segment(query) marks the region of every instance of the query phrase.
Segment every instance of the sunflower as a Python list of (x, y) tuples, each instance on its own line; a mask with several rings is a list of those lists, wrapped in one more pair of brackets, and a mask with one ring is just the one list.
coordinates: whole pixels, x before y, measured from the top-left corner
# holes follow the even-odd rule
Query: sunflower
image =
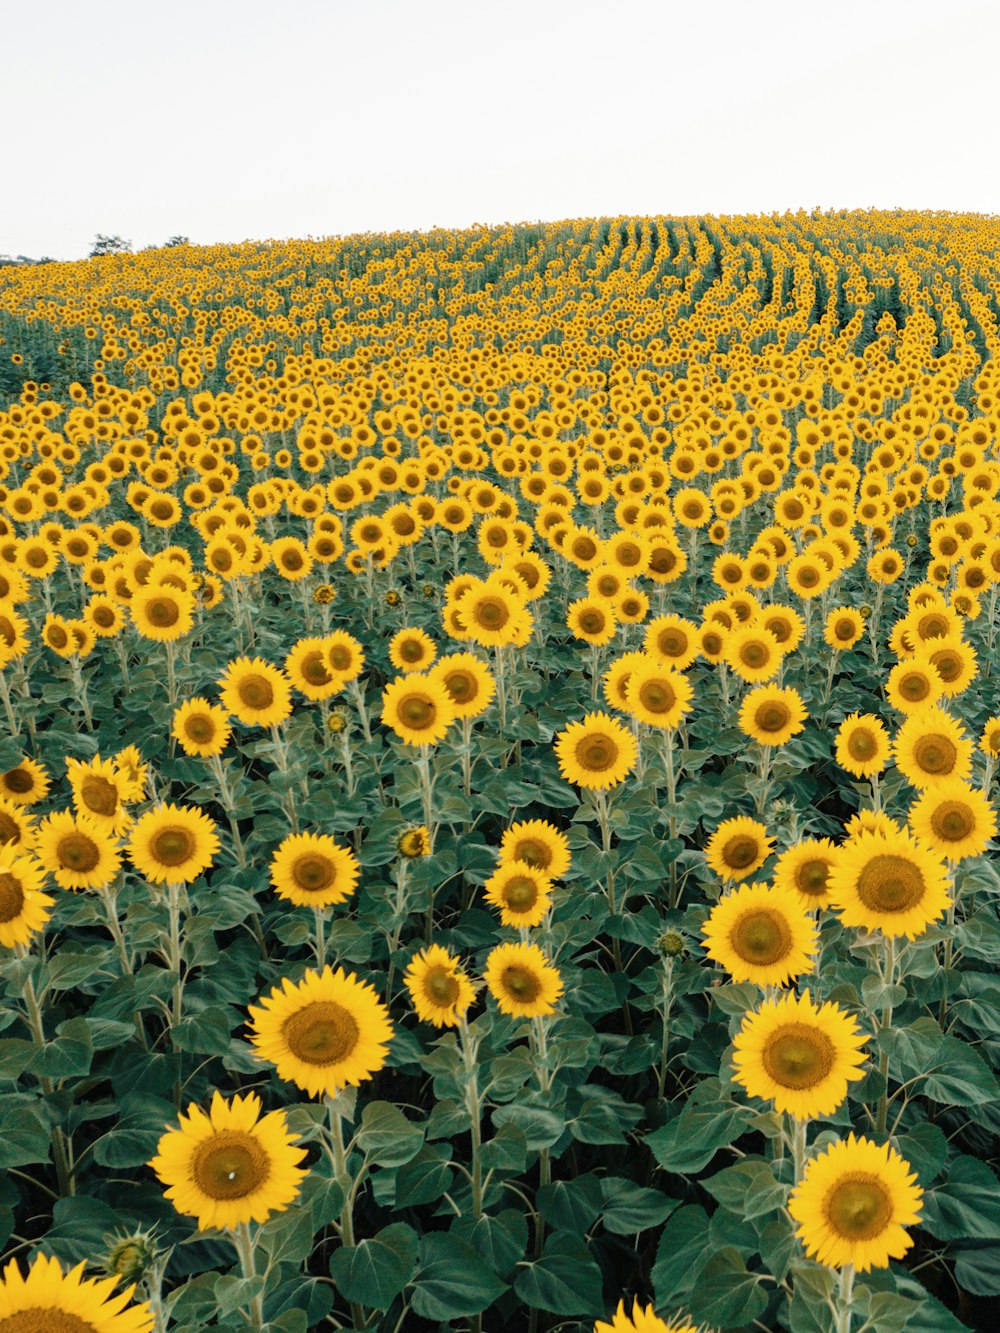
[(405, 830), (399, 837), (397, 841), (397, 849), (400, 855), (410, 860), (423, 858), (431, 854), (431, 843), (429, 831), (425, 825), (418, 825)]
[(404, 628), (396, 633), (390, 641), (388, 650), (391, 663), (397, 670), (407, 674), (424, 671), (434, 662), (437, 652), (437, 648), (430, 636), (420, 628)]
[(811, 968), (819, 944), (816, 926), (796, 894), (786, 889), (765, 884), (742, 885), (723, 896), (709, 914), (702, 931), (708, 956), (728, 970), (735, 982), (751, 982), (761, 986), (784, 985)]
[(311, 701), (322, 701), (331, 698), (340, 692), (343, 687), (343, 680), (333, 672), (328, 659), (329, 639), (307, 637), (297, 641), (287, 655), (284, 664), (285, 671), (293, 686)]
[(220, 755), (229, 743), (231, 728), (227, 714), (221, 706), (213, 704), (203, 698), (197, 697), (186, 701), (174, 711), (171, 733), (177, 740), (186, 755), (208, 758)]
[(972, 743), (965, 735), (959, 722), (943, 709), (935, 706), (923, 709), (909, 716), (899, 729), (893, 747), (897, 765), (911, 785), (923, 789), (949, 778), (967, 779), (971, 766)]
[(327, 966), (321, 973), (308, 969), (297, 986), (286, 978), (250, 1010), (252, 1032), (251, 1041), (259, 1057), (274, 1064), (279, 1077), (295, 1083), (302, 1091), (315, 1096), (333, 1096), (346, 1085), (358, 1086), (384, 1067), (393, 1030), (388, 1011), (370, 984), (339, 968), (335, 973)]
[(855, 1019), (833, 1002), (815, 1006), (806, 989), (801, 996), (790, 994), (765, 1002), (757, 1012), (745, 1015), (734, 1041), (734, 1079), (752, 1096), (773, 1101), (775, 1109), (803, 1120), (832, 1115), (847, 1096), (848, 1084), (864, 1077), (859, 1068), (865, 1058), (860, 1049), (867, 1039), (858, 1029)]
[(355, 890), (360, 873), (358, 861), (353, 851), (340, 846), (333, 838), (326, 835), (303, 833), (286, 837), (275, 851), (270, 861), (271, 884), (278, 896), (297, 905), (320, 908), (345, 901)]
[(127, 846), (127, 852), (136, 870), (151, 883), (189, 884), (208, 868), (219, 849), (219, 840), (215, 823), (200, 810), (168, 803), (146, 811), (132, 828)]
[(602, 712), (591, 712), (580, 722), (570, 723), (555, 739), (555, 750), (561, 774), (566, 780), (586, 788), (603, 790), (620, 783), (634, 768), (637, 758), (637, 746), (632, 733), (621, 723)]
[(542, 820), (516, 822), (501, 835), (500, 858), (502, 862), (519, 861), (543, 873), (551, 880), (559, 879), (570, 868), (571, 858), (568, 839), (554, 825)]
[(438, 679), (428, 676), (401, 676), (390, 682), (383, 690), (381, 720), (405, 743), (416, 746), (435, 744), (442, 739), (457, 715), (449, 693)]
[(910, 714), (922, 708), (936, 704), (944, 692), (944, 681), (925, 650), (899, 662), (890, 670), (886, 683), (886, 698), (891, 706), (901, 712)]
[(675, 729), (690, 709), (693, 690), (691, 683), (683, 673), (675, 670), (655, 658), (646, 657), (631, 671), (624, 690), (628, 710), (638, 721), (663, 729)]
[(8, 851), (15, 851), (19, 854), (31, 849), (34, 845), (36, 834), (33, 818), (27, 813), (24, 807), (16, 804), (8, 798), (0, 796), (0, 849), (4, 848)]
[(773, 849), (774, 841), (768, 837), (766, 827), (749, 817), (737, 816), (724, 821), (714, 831), (705, 848), (706, 859), (710, 868), (725, 881), (737, 881), (747, 878), (762, 866)]
[(471, 719), (483, 713), (491, 703), (496, 691), (496, 683), (487, 665), (470, 652), (448, 654), (437, 661), (428, 674), (428, 678), (442, 685), (448, 694), (457, 717)]
[(88, 817), (63, 811), (51, 815), (38, 826), (35, 853), (45, 869), (52, 874), (59, 886), (66, 889), (102, 889), (119, 873), (121, 859), (113, 836)]
[(33, 934), (43, 929), (50, 915), (54, 902), (53, 898), (44, 892), (45, 877), (43, 868), (32, 856), (20, 855), (0, 848), (0, 946), (7, 948), (27, 943)]
[(860, 612), (854, 608), (840, 607), (828, 612), (824, 628), (824, 640), (834, 651), (843, 651), (851, 648), (861, 637), (864, 631), (864, 620)]
[(526, 627), (530, 631), (532, 621), (523, 599), (515, 594), (507, 582), (494, 574), (484, 582), (477, 580), (454, 601), (458, 617), (470, 637), (481, 646), (500, 646), (517, 642)]
[(84, 1278), (85, 1261), (65, 1273), (56, 1258), (38, 1254), (24, 1277), (17, 1260), (11, 1259), (0, 1275), (0, 1329), (7, 1333), (150, 1333), (154, 1326), (154, 1316), (148, 1302), (127, 1306), (135, 1290), (134, 1284), (113, 1295), (119, 1280), (117, 1275), (98, 1280)]
[(579, 598), (569, 604), (567, 613), (566, 624), (575, 637), (594, 646), (605, 646), (614, 638), (618, 627), (614, 601), (605, 598), (591, 595)]
[(648, 664), (649, 658), (645, 652), (634, 651), (623, 654), (614, 660), (602, 676), (602, 687), (605, 699), (610, 707), (628, 711), (627, 689), (629, 681), (634, 670), (641, 665)]
[(524, 862), (512, 860), (503, 862), (485, 882), (485, 895), (488, 902), (500, 910), (501, 925), (529, 929), (540, 924), (551, 905), (552, 881), (546, 874)]
[(145, 791), (147, 776), (147, 766), (142, 760), (140, 752), (135, 745), (130, 745), (115, 754), (113, 760), (124, 800), (131, 802), (142, 799)]
[(216, 1090), (207, 1116), (195, 1103), (178, 1116), (178, 1129), (169, 1131), (159, 1139), (156, 1155), (149, 1164), (166, 1188), (166, 1195), (180, 1213), (196, 1218), (199, 1230), (237, 1227), (250, 1221), (264, 1222), (273, 1212), (285, 1210), (297, 1197), (306, 1171), (297, 1164), (306, 1156), (305, 1150), (296, 1147), (282, 1110), (260, 1117), (261, 1101), (255, 1093), (233, 1097), (229, 1102)]
[(828, 881), (829, 900), (845, 925), (870, 931), (879, 930), (888, 936), (914, 939), (942, 914), (950, 902), (947, 870), (938, 853), (902, 830), (863, 831), (841, 845)]
[(514, 1017), (527, 1018), (544, 1016), (554, 1012), (555, 1005), (563, 992), (563, 984), (557, 969), (549, 963), (541, 949), (536, 944), (508, 943), (495, 946), (487, 957), (483, 977), (501, 1013)]
[(840, 767), (857, 777), (869, 777), (882, 771), (887, 764), (891, 751), (889, 736), (884, 724), (875, 715), (854, 713), (845, 718), (837, 732), (835, 740), (835, 758)]
[(159, 642), (173, 642), (187, 634), (193, 627), (196, 602), (193, 595), (176, 587), (160, 584), (142, 587), (131, 598), (129, 609), (136, 629), (143, 638)]
[(904, 1227), (919, 1222), (923, 1194), (908, 1163), (887, 1143), (880, 1145), (851, 1133), (846, 1141), (837, 1141), (807, 1163), (802, 1181), (792, 1190), (787, 1209), (798, 1226), (796, 1233), (809, 1256), (830, 1267), (851, 1266), (859, 1272), (889, 1266), (890, 1260), (902, 1258), (914, 1243)]
[(662, 660), (678, 671), (684, 670), (693, 662), (699, 651), (698, 627), (690, 621), (675, 615), (661, 615), (650, 621), (645, 630), (643, 645), (647, 653)]
[(595, 1323), (593, 1333), (700, 1333), (700, 1330), (683, 1316), (679, 1316), (666, 1321), (657, 1316), (652, 1305), (641, 1307), (638, 1298), (634, 1298), (631, 1315), (626, 1313), (624, 1300), (620, 1300), (616, 1311), (610, 1323), (599, 1320)]
[(73, 803), (78, 813), (89, 817), (100, 828), (111, 834), (122, 834), (131, 822), (131, 817), (125, 806), (125, 784), (120, 778), (113, 760), (103, 760), (97, 755), (86, 763), (67, 757), (67, 777), (71, 786)]
[(953, 863), (981, 854), (998, 830), (994, 811), (986, 795), (959, 779), (947, 779), (923, 791), (910, 809), (908, 821), (914, 835)]
[(948, 697), (955, 697), (966, 690), (975, 678), (978, 670), (978, 662), (975, 649), (956, 635), (934, 640), (926, 646), (930, 661), (942, 680), (942, 693)]
[(291, 686), (289, 680), (281, 670), (258, 657), (251, 659), (243, 657), (230, 662), (225, 672), (218, 680), (221, 702), (227, 713), (249, 726), (271, 727), (282, 723), (292, 712)]
[(754, 625), (735, 627), (726, 638), (724, 648), (724, 659), (734, 672), (747, 682), (764, 682), (773, 678), (779, 670), (783, 656), (781, 647), (771, 633)]
[(475, 991), (472, 983), (457, 959), (446, 948), (432, 944), (421, 950), (412, 959), (403, 977), (417, 1018), (439, 1027), (454, 1027), (459, 1023), (475, 999)]
[(778, 886), (789, 889), (797, 893), (803, 905), (811, 909), (827, 904), (829, 874), (836, 858), (837, 850), (831, 839), (803, 839), (780, 854), (775, 864), (772, 881)]
[(48, 793), (51, 783), (45, 767), (37, 761), (24, 756), (17, 765), (0, 776), (0, 796), (18, 805), (27, 807), (42, 801)]
[(787, 743), (792, 736), (802, 731), (807, 714), (804, 702), (796, 690), (791, 687), (779, 688), (768, 685), (762, 685), (747, 693), (741, 705), (738, 724), (743, 732), (763, 746), (778, 747)]
[(989, 718), (984, 726), (979, 739), (979, 750), (990, 758), (1000, 757), (1000, 715), (996, 715)]

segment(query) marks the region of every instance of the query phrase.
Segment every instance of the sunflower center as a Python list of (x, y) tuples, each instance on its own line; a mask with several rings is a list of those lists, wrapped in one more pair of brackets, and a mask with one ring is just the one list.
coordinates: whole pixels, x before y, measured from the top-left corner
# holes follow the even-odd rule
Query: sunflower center
[(409, 639), (402, 642), (399, 650), (401, 658), (408, 663), (415, 663), (420, 662), (424, 654), (424, 648), (420, 641), (415, 639)]
[(899, 693), (910, 702), (918, 702), (927, 697), (930, 692), (930, 684), (926, 676), (922, 673), (915, 672), (904, 675), (899, 684)]
[(424, 982), (425, 991), (429, 999), (436, 1005), (442, 1008), (450, 1008), (457, 1002), (460, 992), (460, 988), (458, 980), (448, 968), (438, 965), (430, 969), (426, 975)]
[(745, 912), (734, 924), (729, 940), (735, 952), (746, 961), (763, 966), (778, 962), (788, 954), (792, 941), (791, 934), (787, 921), (778, 913), (763, 908)]
[(511, 878), (507, 883), (504, 889), (504, 899), (508, 908), (516, 912), (525, 912), (531, 910), (539, 896), (537, 883), (528, 876), (518, 875)]
[(0, 1320), (0, 1333), (96, 1333), (95, 1324), (63, 1310), (30, 1306)]
[(16, 794), (25, 794), (31, 791), (34, 784), (31, 773), (27, 769), (17, 768), (10, 771), (4, 776), (3, 781), (8, 790)]
[(803, 1023), (792, 1023), (777, 1029), (767, 1041), (761, 1053), (762, 1062), (769, 1077), (784, 1087), (800, 1090), (815, 1087), (827, 1077), (834, 1064), (835, 1050), (829, 1037), (818, 1029)]
[(925, 883), (917, 865), (903, 857), (893, 854), (875, 855), (862, 869), (857, 882), (857, 892), (864, 904), (873, 911), (888, 913), (905, 912), (920, 902), (925, 893)]
[(170, 825), (156, 831), (150, 841), (149, 850), (151, 856), (158, 864), (172, 867), (180, 865), (189, 859), (194, 853), (196, 845), (195, 839), (190, 830), (182, 826)]
[(753, 838), (745, 835), (737, 835), (727, 841), (722, 850), (722, 859), (727, 866), (734, 869), (745, 869), (757, 859), (759, 852), (757, 841)]
[(72, 831), (62, 836), (57, 844), (56, 855), (61, 866), (80, 873), (89, 873), (99, 864), (100, 852), (97, 844), (83, 833), (76, 831)]
[(770, 657), (766, 645), (758, 641), (753, 641), (744, 645), (740, 654), (742, 662), (753, 669), (758, 669), (766, 665)]
[(852, 759), (860, 761), (867, 761), (873, 759), (877, 753), (877, 742), (871, 730), (860, 728), (853, 731), (848, 738), (847, 749)]
[(800, 892), (810, 896), (820, 896), (825, 893), (829, 874), (829, 864), (825, 861), (818, 858), (804, 862), (798, 869), (795, 878), (796, 887)]
[(943, 734), (930, 734), (919, 737), (914, 747), (914, 756), (919, 767), (925, 773), (943, 775), (950, 773), (954, 768), (957, 761), (957, 749), (951, 738)]
[(19, 880), (13, 875), (8, 872), (0, 872), (0, 924), (4, 924), (17, 918), (20, 914), (25, 901), (23, 888)]
[(857, 1172), (846, 1175), (836, 1182), (826, 1197), (823, 1208), (828, 1224), (843, 1239), (854, 1241), (872, 1240), (883, 1232), (892, 1218), (892, 1202), (888, 1191), (878, 1177), (867, 1173)]
[(923, 639), (946, 637), (949, 629), (949, 622), (943, 617), (930, 614), (921, 618), (918, 627), (918, 632)]
[(602, 734), (584, 736), (577, 745), (575, 754), (578, 765), (585, 771), (591, 773), (600, 773), (612, 768), (618, 759), (618, 748), (613, 738)]
[(304, 679), (312, 685), (321, 686), (330, 683), (331, 678), (326, 668), (321, 652), (314, 651), (307, 654), (300, 663), (300, 670)]
[(960, 841), (970, 836), (975, 828), (975, 814), (969, 806), (959, 801), (946, 801), (936, 808), (931, 817), (931, 826), (936, 836), (942, 841)]
[(544, 869), (551, 863), (551, 855), (548, 849), (542, 843), (531, 840), (525, 840), (518, 843), (514, 850), (514, 859), (519, 860), (535, 869)]
[(666, 657), (673, 658), (683, 656), (688, 646), (687, 636), (675, 630), (665, 630), (660, 633), (657, 640), (657, 645), (662, 654)]
[(210, 716), (206, 714), (195, 714), (188, 717), (185, 723), (185, 728), (188, 738), (198, 744), (207, 744), (215, 737), (215, 726)]
[(304, 562), (301, 553), (297, 550), (292, 548), (281, 553), (281, 563), (284, 568), (294, 571), (302, 568)]
[(842, 642), (853, 638), (854, 628), (853, 623), (847, 620), (842, 620), (836, 623), (835, 632), (835, 637)]
[(282, 1025), (282, 1035), (289, 1049), (295, 1057), (307, 1064), (321, 1066), (337, 1064), (346, 1059), (356, 1047), (361, 1033), (354, 1016), (343, 1006), (333, 1001), (326, 1000), (309, 1003), (289, 1016)]
[(150, 600), (146, 607), (146, 616), (152, 624), (161, 628), (168, 628), (177, 623), (180, 618), (180, 607), (174, 599), (169, 597), (157, 597)]
[(498, 597), (484, 598), (477, 603), (475, 610), (475, 619), (482, 626), (488, 629), (500, 629), (506, 624), (510, 617), (509, 609), (503, 600)]
[(86, 777), (81, 785), (81, 801), (91, 811), (101, 816), (109, 817), (114, 815), (118, 808), (118, 791), (114, 784), (97, 774)]
[(668, 713), (674, 706), (676, 702), (676, 695), (669, 683), (663, 680), (643, 682), (638, 692), (640, 701), (646, 710), (653, 713)]
[(297, 857), (292, 866), (292, 875), (297, 886), (307, 892), (318, 892), (327, 889), (335, 877), (334, 867), (330, 859), (315, 853)]
[(515, 965), (506, 967), (501, 976), (501, 984), (506, 992), (516, 1001), (523, 1004), (533, 1004), (542, 991), (541, 979), (528, 968)]
[(412, 695), (404, 698), (399, 704), (399, 716), (402, 722), (410, 729), (419, 731), (431, 727), (435, 720), (437, 711), (432, 701), (424, 696), (420, 695)]
[(962, 666), (962, 660), (955, 654), (943, 651), (939, 651), (933, 658), (934, 665), (944, 681), (949, 684), (954, 682), (960, 677)]
[(337, 644), (333, 646), (329, 651), (329, 660), (334, 669), (340, 672), (346, 671), (350, 668), (352, 659), (351, 652), (346, 646)]
[(21, 828), (11, 815), (4, 811), (0, 811), (0, 845), (7, 843), (19, 843), (21, 839)]
[(450, 673), (445, 682), (446, 687), (453, 700), (460, 703), (468, 702), (475, 698), (477, 692), (475, 679), (470, 673), (461, 671)]
[(241, 702), (251, 709), (264, 710), (270, 707), (274, 701), (274, 690), (271, 681), (265, 676), (258, 674), (250, 674), (241, 679), (238, 686), (238, 695)]
[(199, 1144), (192, 1157), (191, 1169), (194, 1182), (204, 1194), (215, 1200), (226, 1201), (245, 1197), (261, 1187), (270, 1175), (270, 1161), (264, 1148), (253, 1135), (242, 1131), (223, 1130)]
[(765, 733), (777, 733), (787, 726), (791, 718), (790, 710), (786, 704), (778, 701), (773, 701), (764, 705), (756, 712), (755, 719), (758, 728)]
[(94, 621), (100, 628), (104, 629), (111, 628), (115, 623), (115, 615), (111, 608), (100, 606), (93, 611), (92, 616)]

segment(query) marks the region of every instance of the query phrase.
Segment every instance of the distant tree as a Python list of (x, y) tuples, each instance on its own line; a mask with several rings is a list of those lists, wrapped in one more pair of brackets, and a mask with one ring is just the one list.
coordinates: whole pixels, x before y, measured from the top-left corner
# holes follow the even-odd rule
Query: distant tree
[(89, 257), (97, 257), (115, 254), (132, 253), (132, 244), (130, 240), (125, 240), (118, 235), (107, 235), (98, 233), (92, 246)]
[(187, 235), (172, 235), (164, 244), (164, 249), (187, 244), (191, 241)]

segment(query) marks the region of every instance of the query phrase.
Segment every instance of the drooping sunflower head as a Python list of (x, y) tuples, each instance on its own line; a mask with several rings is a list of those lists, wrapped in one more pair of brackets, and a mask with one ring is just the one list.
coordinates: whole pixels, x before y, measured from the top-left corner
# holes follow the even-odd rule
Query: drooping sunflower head
[(816, 926), (796, 895), (789, 890), (764, 884), (742, 886), (723, 896), (712, 910), (703, 928), (705, 947), (709, 957), (727, 969), (735, 982), (752, 982), (759, 985), (783, 985), (809, 969), (818, 946)]
[(131, 803), (142, 799), (145, 792), (147, 776), (147, 766), (144, 762), (136, 745), (129, 745), (116, 753), (113, 758), (117, 777), (124, 801)]
[(997, 831), (996, 815), (986, 795), (959, 779), (947, 779), (924, 790), (910, 809), (909, 824), (915, 836), (951, 862), (957, 862), (982, 853)]
[(705, 849), (707, 864), (725, 881), (739, 881), (747, 878), (758, 870), (765, 862), (773, 849), (774, 840), (768, 837), (766, 826), (757, 821), (742, 815), (722, 821), (710, 837)]
[(221, 754), (229, 743), (231, 728), (226, 712), (221, 706), (212, 704), (203, 698), (192, 698), (182, 703), (174, 713), (171, 732), (185, 753), (192, 756), (208, 758)]
[(49, 791), (51, 782), (46, 769), (41, 763), (25, 756), (17, 765), (0, 776), (0, 796), (22, 807), (28, 807), (43, 800)]
[(475, 999), (475, 988), (456, 957), (441, 946), (432, 944), (421, 950), (413, 957), (403, 977), (415, 1012), (420, 1019), (437, 1027), (453, 1027), (459, 1023)]
[(496, 692), (496, 682), (487, 665), (471, 653), (453, 653), (441, 658), (431, 669), (428, 676), (440, 683), (448, 693), (458, 719), (478, 717), (488, 708)]
[(541, 872), (551, 880), (559, 879), (570, 868), (571, 856), (568, 840), (555, 826), (544, 820), (520, 821), (512, 825), (501, 836), (500, 855), (502, 862), (519, 861)]
[(845, 718), (837, 732), (835, 742), (836, 763), (857, 777), (869, 777), (882, 771), (889, 759), (891, 748), (888, 733), (882, 723), (875, 715), (854, 713)]
[(946, 868), (939, 854), (904, 831), (890, 828), (883, 830), (864, 830), (840, 846), (828, 881), (830, 901), (845, 925), (871, 931), (878, 930), (889, 936), (915, 938), (942, 914), (950, 901)]
[(417, 746), (432, 745), (442, 740), (457, 715), (449, 693), (435, 677), (412, 674), (399, 677), (389, 683), (383, 692), (381, 720), (406, 744)]
[(153, 883), (189, 884), (209, 867), (219, 849), (219, 839), (215, 823), (200, 810), (170, 803), (148, 810), (139, 817), (131, 831), (127, 845), (128, 854), (137, 871)]
[(592, 712), (581, 721), (569, 724), (556, 738), (555, 749), (560, 771), (566, 780), (587, 788), (602, 790), (618, 784), (633, 770), (637, 759), (637, 747), (632, 733), (621, 723), (602, 712)]
[(246, 725), (268, 727), (278, 725), (288, 717), (292, 710), (291, 687), (289, 680), (281, 670), (260, 658), (239, 658), (229, 663), (223, 676), (219, 679), (221, 703), (228, 713)]
[(748, 692), (741, 705), (739, 716), (739, 724), (742, 731), (761, 745), (775, 747), (783, 746), (796, 734), (802, 731), (807, 714), (804, 702), (798, 692), (792, 687), (778, 688), (774, 686), (762, 685)]
[(356, 856), (350, 849), (342, 847), (327, 835), (302, 833), (290, 835), (277, 848), (270, 862), (271, 882), (278, 896), (297, 905), (320, 908), (345, 901), (355, 890), (360, 874), (360, 867)]
[(488, 902), (500, 911), (501, 925), (529, 929), (540, 924), (551, 905), (552, 881), (546, 874), (525, 862), (505, 860), (485, 883), (485, 895)]
[(155, 1318), (147, 1301), (129, 1305), (135, 1290), (134, 1284), (116, 1293), (119, 1280), (117, 1275), (102, 1279), (84, 1278), (85, 1261), (64, 1272), (57, 1258), (37, 1254), (26, 1274), (22, 1275), (17, 1259), (11, 1259), (0, 1276), (0, 1329), (5, 1333), (152, 1333)]
[(923, 1194), (908, 1163), (888, 1144), (879, 1145), (851, 1133), (846, 1141), (836, 1142), (808, 1162), (802, 1180), (793, 1191), (788, 1206), (807, 1254), (832, 1267), (853, 1266), (859, 1273), (888, 1266), (892, 1259), (901, 1259), (914, 1242), (904, 1228), (919, 1221)]
[(549, 961), (537, 944), (500, 944), (489, 953), (483, 975), (489, 990), (501, 1013), (511, 1016), (528, 1018), (550, 1014), (563, 991), (563, 984), (558, 971)]

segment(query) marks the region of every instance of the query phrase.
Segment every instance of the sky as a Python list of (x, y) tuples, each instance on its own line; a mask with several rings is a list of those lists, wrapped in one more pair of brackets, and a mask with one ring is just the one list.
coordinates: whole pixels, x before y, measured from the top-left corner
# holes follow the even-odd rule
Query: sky
[(201, 244), (600, 216), (769, 213), (800, 208), (911, 208), (1000, 213), (994, 54), (999, 18), (992, 0), (825, 0), (666, 0), (613, 5), (607, 0), (464, 0), (176, 0), (168, 6), (143, 0), (51, 0), (8, 7), (2, 26), (6, 56), (0, 90), (0, 254), (84, 258), (98, 232), (120, 235), (138, 248), (181, 234)]

